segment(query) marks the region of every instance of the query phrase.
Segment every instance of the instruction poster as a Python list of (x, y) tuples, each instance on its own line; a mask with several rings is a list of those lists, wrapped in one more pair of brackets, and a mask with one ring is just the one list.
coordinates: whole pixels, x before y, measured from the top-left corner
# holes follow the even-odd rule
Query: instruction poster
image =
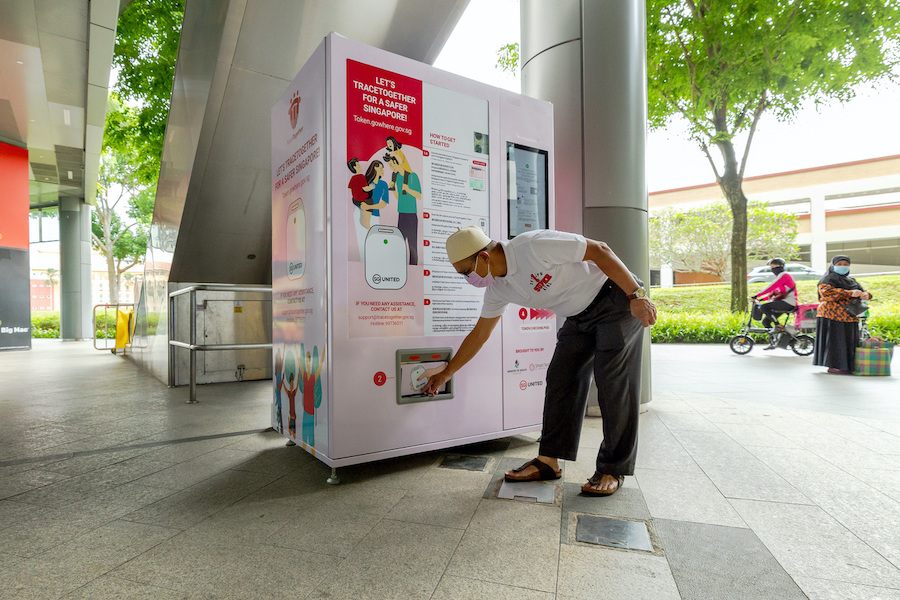
[[(448, 262), (444, 250), (446, 238), (460, 227), (475, 224), (489, 232), (489, 146), (487, 101), (429, 84), (413, 78), (349, 59), (347, 63), (347, 123), (346, 190), (342, 198), (352, 206), (347, 231), (349, 266), (349, 331), (351, 337), (441, 336), (467, 334), (479, 316), (483, 291), (467, 284)], [(342, 197), (336, 189), (335, 201)]]
[(327, 391), (325, 374), (327, 333), (325, 227), (325, 142), (324, 138), (325, 86), (323, 48), (321, 47), (304, 68), (305, 73), (291, 84), (272, 111), (273, 178), (272, 189), (273, 347), (273, 398), (272, 423), (274, 428), (314, 455), (318, 452), (328, 455)]

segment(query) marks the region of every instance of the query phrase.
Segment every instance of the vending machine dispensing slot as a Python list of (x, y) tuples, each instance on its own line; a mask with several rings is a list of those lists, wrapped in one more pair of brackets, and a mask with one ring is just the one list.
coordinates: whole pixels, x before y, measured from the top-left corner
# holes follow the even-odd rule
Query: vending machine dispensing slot
[(449, 399), (454, 398), (452, 378), (442, 386), (436, 395), (432, 396), (424, 393), (429, 377), (440, 372), (446, 368), (452, 356), (452, 348), (444, 348), (414, 349), (401, 349), (396, 351), (397, 404), (404, 404)]

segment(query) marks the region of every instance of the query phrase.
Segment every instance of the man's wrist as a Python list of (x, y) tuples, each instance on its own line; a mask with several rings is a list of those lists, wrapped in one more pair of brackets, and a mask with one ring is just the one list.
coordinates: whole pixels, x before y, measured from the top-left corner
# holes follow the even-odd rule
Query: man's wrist
[(627, 298), (630, 300), (647, 299), (648, 297), (646, 290), (642, 287), (637, 287), (632, 293), (627, 295)]

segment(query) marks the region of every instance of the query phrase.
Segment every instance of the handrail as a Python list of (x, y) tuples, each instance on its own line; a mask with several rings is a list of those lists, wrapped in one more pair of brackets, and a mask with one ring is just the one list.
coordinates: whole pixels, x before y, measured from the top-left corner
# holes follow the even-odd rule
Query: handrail
[[(109, 316), (106, 311), (110, 308), (115, 307), (115, 311), (114, 315), (116, 318), (115, 323), (117, 323), (118, 313), (119, 307), (131, 307), (133, 312), (135, 304), (131, 303), (117, 303), (115, 304), (110, 303), (106, 304), (100, 304), (94, 305), (92, 315), (93, 341), (94, 348), (97, 350), (111, 350), (106, 341), (103, 348), (98, 347), (97, 342), (97, 309), (103, 307), (105, 320), (104, 329), (104, 336), (102, 339), (106, 340), (111, 339), (108, 337), (109, 329)], [(116, 353), (115, 336), (112, 351), (113, 355)], [(129, 325), (129, 334), (131, 328)]]
[(272, 287), (256, 286), (240, 286), (228, 284), (197, 284), (171, 292), (168, 296), (173, 297), (178, 296), (193, 291), (220, 291), (243, 292), (272, 292)]
[[(190, 397), (187, 403), (192, 404), (198, 402), (196, 397), (197, 351), (214, 351), (248, 349), (259, 349), (272, 348), (272, 343), (224, 344), (197, 344), (196, 336), (197, 316), (197, 303), (196, 292), (204, 291), (271, 293), (273, 288), (261, 286), (242, 286), (230, 284), (196, 284), (169, 293), (169, 387), (176, 387), (175, 374), (175, 348), (182, 348), (190, 350)], [(189, 342), (182, 342), (175, 339), (175, 298), (186, 294), (190, 294), (191, 312)], [(248, 301), (267, 301), (262, 299), (253, 299)]]

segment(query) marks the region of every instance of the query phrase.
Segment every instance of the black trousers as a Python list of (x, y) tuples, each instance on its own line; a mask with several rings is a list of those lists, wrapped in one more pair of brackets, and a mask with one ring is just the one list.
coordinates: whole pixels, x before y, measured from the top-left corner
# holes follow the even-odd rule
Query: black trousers
[(775, 300), (760, 305), (760, 309), (763, 314), (762, 323), (764, 327), (770, 327), (778, 316), (784, 313), (793, 311), (796, 307), (782, 300)]
[(540, 451), (541, 455), (575, 461), (587, 402), (591, 371), (597, 384), (599, 404), (603, 420), (603, 438), (596, 461), (596, 469), (599, 473), (613, 475), (633, 475), (636, 456), (640, 393), (643, 328), (641, 322), (631, 314), (629, 300), (620, 288), (608, 282), (591, 305), (578, 315), (567, 318), (559, 332), (555, 353), (548, 368)]

